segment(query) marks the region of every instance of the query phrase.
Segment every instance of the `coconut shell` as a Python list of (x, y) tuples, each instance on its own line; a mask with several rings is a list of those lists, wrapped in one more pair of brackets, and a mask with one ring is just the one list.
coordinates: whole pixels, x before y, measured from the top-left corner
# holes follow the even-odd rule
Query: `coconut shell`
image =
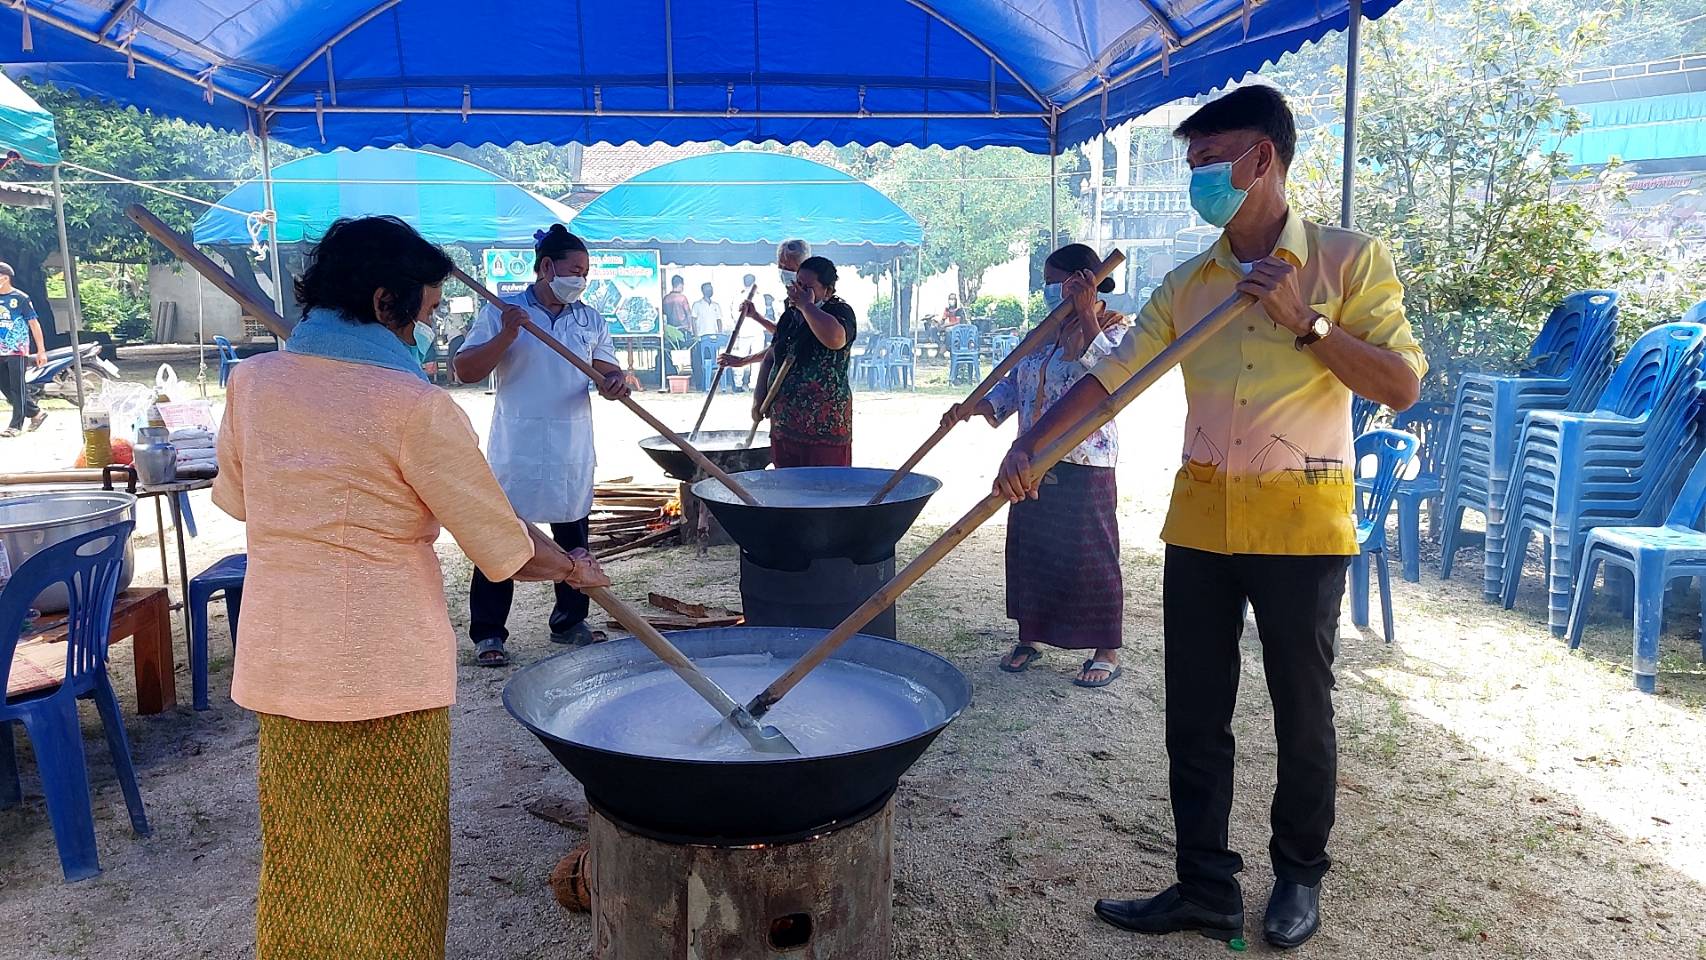
[(582, 844), (574, 849), (556, 865), (549, 878), (549, 884), (558, 903), (569, 911), (584, 913), (590, 911), (590, 890), (588, 882), (587, 860), (589, 851), (588, 845)]

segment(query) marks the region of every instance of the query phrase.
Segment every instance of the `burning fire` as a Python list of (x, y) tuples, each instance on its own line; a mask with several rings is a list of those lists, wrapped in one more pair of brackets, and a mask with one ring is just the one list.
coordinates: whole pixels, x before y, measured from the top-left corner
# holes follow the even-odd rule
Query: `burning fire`
[(679, 496), (675, 496), (665, 502), (661, 509), (663, 518), (668, 519), (679, 518), (682, 514), (681, 502)]

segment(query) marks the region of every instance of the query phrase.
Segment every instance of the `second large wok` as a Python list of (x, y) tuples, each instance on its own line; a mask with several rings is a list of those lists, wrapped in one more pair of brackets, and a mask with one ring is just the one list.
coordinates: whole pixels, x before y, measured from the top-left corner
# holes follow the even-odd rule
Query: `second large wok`
[(908, 474), (884, 501), (873, 506), (866, 503), (890, 476), (890, 471), (856, 467), (798, 467), (733, 474), (732, 478), (748, 490), (758, 502), (756, 506), (743, 503), (718, 480), (708, 478), (693, 485), (693, 494), (705, 503), (728, 534), (756, 564), (773, 569), (799, 571), (819, 559), (846, 558), (861, 565), (886, 561), (931, 497), (942, 486), (938, 479), (922, 474)]

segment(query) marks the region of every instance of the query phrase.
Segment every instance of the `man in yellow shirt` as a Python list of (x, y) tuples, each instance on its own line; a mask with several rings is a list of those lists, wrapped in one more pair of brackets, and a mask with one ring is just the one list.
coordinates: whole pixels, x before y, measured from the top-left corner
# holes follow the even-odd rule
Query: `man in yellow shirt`
[(1370, 236), (1304, 221), (1288, 205), (1285, 180), (1297, 143), (1293, 116), (1283, 97), (1271, 88), (1251, 85), (1203, 106), (1174, 131), (1188, 143), (1193, 208), (1224, 232), (1214, 247), (1168, 273), (1121, 345), (1012, 446), (995, 487), (1012, 501), (1036, 493), (1023, 477), (1036, 451), (1067, 430), (1236, 290), (1258, 301), (1181, 363), (1188, 405), (1182, 460), (1163, 534), (1166, 731), (1179, 882), (1153, 898), (1099, 901), (1097, 915), (1122, 929), (1159, 934), (1191, 929), (1224, 941), (1243, 935), (1242, 858), (1227, 845), (1234, 783), (1235, 744), (1230, 728), (1241, 670), (1239, 644), (1247, 604), (1254, 610), (1274, 713), (1278, 759), (1270, 849), (1276, 880), (1264, 917), (1264, 937), (1277, 948), (1295, 948), (1319, 928), (1319, 888), (1330, 862), (1325, 848), (1333, 822), (1336, 772), (1332, 663), (1348, 560), (1356, 551), (1350, 406), (1353, 392), (1401, 411), (1414, 403), (1427, 366), (1403, 313), (1402, 292), (1389, 251)]

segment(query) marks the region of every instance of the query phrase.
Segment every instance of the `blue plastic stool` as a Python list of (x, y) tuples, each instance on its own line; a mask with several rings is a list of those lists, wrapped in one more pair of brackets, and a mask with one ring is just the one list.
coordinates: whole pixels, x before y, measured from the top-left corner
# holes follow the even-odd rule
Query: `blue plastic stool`
[(13, 722), (21, 723), (33, 746), (49, 818), (66, 881), (84, 880), (100, 873), (88, 772), (77, 701), (91, 699), (96, 705), (134, 832), (147, 837), (149, 831), (121, 713), (108, 676), (107, 659), (110, 625), (125, 548), (135, 523), (124, 521), (44, 547), (22, 563), (0, 593), (0, 691), (5, 688), (28, 607), (48, 587), (62, 588), (68, 600), (64, 680), (52, 688), (11, 698), (0, 695), (0, 809), (17, 803), (21, 796), (14, 753)]
[(188, 604), (191, 616), (191, 666), (194, 710), (209, 710), (208, 685), (208, 626), (207, 607), (215, 595), (223, 591), (234, 654), (236, 645), (242, 593), (247, 565), (247, 554), (226, 556), (190, 580), (188, 592)]

